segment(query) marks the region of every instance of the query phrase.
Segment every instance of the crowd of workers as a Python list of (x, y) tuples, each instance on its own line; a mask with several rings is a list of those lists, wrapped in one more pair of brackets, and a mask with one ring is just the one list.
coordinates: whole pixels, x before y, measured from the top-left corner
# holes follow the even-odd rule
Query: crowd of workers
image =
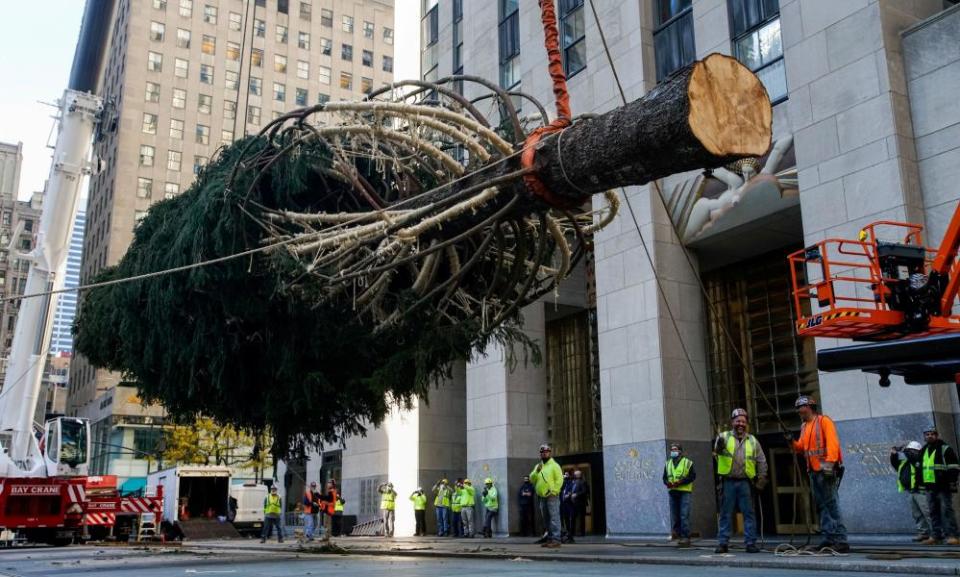
[[(957, 452), (940, 438), (933, 425), (924, 431), (924, 446), (915, 441), (891, 449), (890, 461), (897, 473), (899, 492), (908, 493), (917, 530), (916, 541), (931, 545), (945, 543), (960, 546), (960, 536), (952, 501), (960, 475)], [(768, 481), (768, 467), (764, 451), (756, 437), (748, 432), (748, 412), (739, 408), (732, 411), (730, 429), (718, 435), (712, 447), (719, 482), (719, 510), (716, 554), (727, 553), (736, 511), (742, 513), (745, 549), (749, 554), (758, 552), (758, 532), (754, 506), (755, 493), (763, 491)], [(837, 493), (844, 473), (843, 457), (836, 426), (829, 417), (820, 413), (815, 399), (801, 395), (794, 404), (802, 423), (799, 435), (784, 433), (790, 447), (805, 461), (810, 490), (818, 511), (821, 542), (817, 547), (842, 553), (850, 551)], [(590, 489), (580, 470), (566, 473), (552, 457), (552, 447), (543, 444), (539, 450), (540, 461), (523, 480), (517, 495), (521, 536), (534, 536), (534, 512), (537, 505), (545, 531), (538, 543), (554, 549), (584, 533)], [(479, 493), (468, 477), (451, 482), (442, 478), (431, 488), (438, 536), (472, 538), (476, 535), (474, 515), (478, 501), (484, 509), (482, 536), (489, 538), (494, 534), (500, 507), (500, 494), (492, 478), (486, 478)], [(668, 493), (672, 536), (679, 547), (690, 547), (690, 511), (696, 476), (695, 464), (679, 443), (671, 443), (662, 477)], [(336, 523), (344, 502), (332, 480), (321, 493), (312, 482), (303, 499), (306, 538), (312, 541), (316, 512), (324, 513), (324, 540), (339, 533)], [(390, 481), (379, 486), (383, 536), (393, 537), (398, 494)], [(266, 519), (262, 540), (267, 538), (275, 525), (281, 542), (280, 503), (275, 486), (263, 504)], [(415, 513), (415, 536), (426, 536), (426, 513), (429, 497), (420, 486), (409, 497)]]

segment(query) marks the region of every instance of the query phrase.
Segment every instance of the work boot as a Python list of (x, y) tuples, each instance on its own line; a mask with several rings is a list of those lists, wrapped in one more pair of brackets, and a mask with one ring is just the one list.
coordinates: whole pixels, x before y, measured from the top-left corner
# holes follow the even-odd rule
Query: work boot
[(931, 537), (920, 543), (926, 545), (938, 545), (942, 544), (942, 540), (934, 537)]
[(677, 544), (678, 549), (679, 548), (688, 548), (692, 545), (689, 538), (680, 538)]
[(834, 548), (835, 544), (831, 541), (827, 540), (823, 540), (825, 541), (821, 541), (816, 547), (816, 550), (820, 550), (828, 548)]
[(760, 552), (760, 549), (754, 544), (747, 544), (745, 548), (746, 553), (751, 553), (751, 554)]
[(950, 537), (946, 539), (946, 544), (951, 545), (960, 545), (960, 538), (954, 537)]
[(544, 544), (543, 547), (550, 548), (559, 548), (561, 547), (561, 543), (557, 541), (553, 541), (551, 540)]
[(841, 543), (836, 543), (833, 547), (834, 551), (838, 553), (845, 554), (850, 552), (850, 548), (849, 543), (843, 542)]
[(714, 553), (717, 554), (726, 554), (729, 552), (728, 545), (724, 544), (720, 544), (715, 548)]
[(535, 544), (542, 544), (540, 545), (547, 543), (548, 539), (549, 538), (545, 535), (539, 539), (536, 542), (535, 540)]
[(921, 542), (925, 541), (930, 538), (930, 536), (926, 534), (919, 534), (913, 538), (912, 541), (915, 542)]

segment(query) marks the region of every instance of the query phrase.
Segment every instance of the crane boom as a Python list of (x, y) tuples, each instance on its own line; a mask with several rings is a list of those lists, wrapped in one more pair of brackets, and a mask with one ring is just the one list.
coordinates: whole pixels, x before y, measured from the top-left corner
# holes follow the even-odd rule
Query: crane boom
[[(63, 287), (63, 272), (80, 197), (80, 186), (84, 176), (92, 172), (93, 165), (89, 159), (94, 133), (103, 109), (102, 100), (94, 95), (67, 89), (59, 103), (59, 127), (35, 247), (30, 253), (16, 255), (30, 263), (24, 294), (46, 293)], [(4, 450), (0, 457), (0, 477), (41, 477), (65, 474), (86, 474), (86, 457), (81, 471), (76, 460), (65, 469), (59, 464), (59, 455), (52, 455), (52, 462), (45, 462), (34, 434), (33, 419), (38, 401), (42, 375), (49, 346), (56, 299), (48, 296), (22, 299), (3, 386), (0, 392), (0, 442)], [(57, 422), (56, 427), (58, 449), (64, 424)], [(73, 418), (74, 432), (79, 423), (86, 429), (86, 423)], [(84, 445), (88, 444), (87, 435), (81, 434)], [(89, 454), (88, 447), (83, 446), (83, 454)]]

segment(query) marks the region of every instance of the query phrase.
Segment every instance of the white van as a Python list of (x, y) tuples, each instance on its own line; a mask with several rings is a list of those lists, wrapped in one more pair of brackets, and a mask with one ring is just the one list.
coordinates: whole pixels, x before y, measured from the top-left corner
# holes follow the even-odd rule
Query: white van
[(230, 505), (236, 509), (232, 520), (234, 527), (241, 533), (261, 533), (264, 519), (263, 503), (268, 493), (268, 488), (262, 484), (247, 483), (242, 485), (230, 485)]

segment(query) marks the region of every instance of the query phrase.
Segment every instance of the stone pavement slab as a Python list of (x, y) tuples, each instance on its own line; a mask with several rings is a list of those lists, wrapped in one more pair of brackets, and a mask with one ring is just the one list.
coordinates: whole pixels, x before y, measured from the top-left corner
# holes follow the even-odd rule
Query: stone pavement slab
[(344, 537), (334, 539), (336, 548), (327, 551), (319, 542), (300, 544), (293, 542), (260, 544), (257, 540), (207, 541), (187, 541), (183, 547), (200, 549), (316, 553), (341, 553), (346, 555), (427, 558), (494, 559), (687, 566), (723, 567), (756, 569), (925, 575), (960, 575), (960, 549), (947, 547), (924, 548), (892, 544), (855, 545), (852, 553), (847, 555), (775, 554), (776, 543), (769, 543), (760, 554), (749, 554), (734, 545), (729, 555), (713, 555), (714, 543), (709, 541), (696, 542), (690, 549), (679, 549), (665, 542), (590, 539), (556, 549), (546, 549), (532, 543), (532, 539), (478, 539), (416, 538)]

